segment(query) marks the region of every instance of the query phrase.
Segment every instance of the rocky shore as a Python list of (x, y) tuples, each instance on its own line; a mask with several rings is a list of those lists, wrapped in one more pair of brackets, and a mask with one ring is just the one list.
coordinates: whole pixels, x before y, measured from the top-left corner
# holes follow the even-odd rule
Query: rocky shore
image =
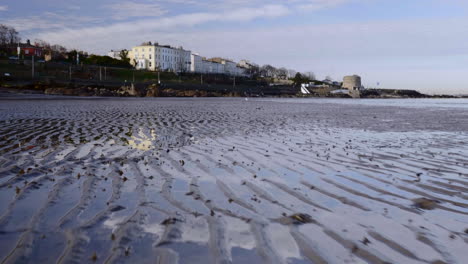
[(456, 96), (446, 95), (426, 95), (414, 90), (382, 89), (367, 89), (359, 92), (359, 96), (352, 96), (348, 94), (327, 92), (314, 92), (309, 95), (304, 95), (300, 93), (300, 88), (292, 85), (276, 85), (260, 84), (246, 85), (200, 84), (186, 83), (182, 82), (178, 83), (165, 83), (159, 84), (152, 82), (132, 83), (110, 82), (81, 82), (45, 82), (4, 84), (0, 84), (0, 93), (7, 94), (29, 93), (38, 94), (68, 96), (82, 96), (125, 97), (301, 97), (352, 98), (456, 98)]
[(40, 82), (42, 83), (32, 83), (17, 85), (0, 85), (0, 87), (4, 92), (15, 93), (40, 93), (48, 95), (81, 96), (97, 96), (120, 97), (242, 97), (246, 96), (251, 97), (274, 96), (285, 97), (294, 97), (298, 92), (298, 88), (286, 85), (279, 86), (257, 85), (242, 85), (234, 86), (230, 85), (214, 84), (172, 83), (165, 83), (159, 84), (150, 82), (144, 83), (102, 83), (104, 84), (90, 82), (60, 83)]

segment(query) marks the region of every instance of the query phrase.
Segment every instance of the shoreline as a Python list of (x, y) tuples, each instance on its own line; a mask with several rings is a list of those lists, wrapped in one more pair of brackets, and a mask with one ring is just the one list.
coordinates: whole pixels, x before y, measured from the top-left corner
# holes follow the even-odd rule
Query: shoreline
[(146, 94), (135, 92), (129, 92), (131, 87), (70, 87), (65, 87), (61, 85), (53, 85), (48, 88), (43, 85), (37, 86), (28, 85), (24, 86), (0, 86), (0, 98), (14, 97), (18, 95), (33, 95), (56, 96), (70, 97), (91, 98), (156, 98), (190, 98), (194, 97), (207, 98), (224, 98), (228, 97), (239, 98), (310, 98), (337, 99), (463, 99), (467, 96), (443, 95), (423, 95), (418, 97), (404, 96), (365, 96), (358, 98), (352, 98), (351, 96), (335, 95), (324, 96), (318, 95), (286, 94), (268, 95), (262, 94), (242, 94), (238, 92), (223, 91), (215, 92), (198, 89), (184, 90), (179, 90), (168, 88), (159, 89), (159, 92), (154, 86), (145, 91)]

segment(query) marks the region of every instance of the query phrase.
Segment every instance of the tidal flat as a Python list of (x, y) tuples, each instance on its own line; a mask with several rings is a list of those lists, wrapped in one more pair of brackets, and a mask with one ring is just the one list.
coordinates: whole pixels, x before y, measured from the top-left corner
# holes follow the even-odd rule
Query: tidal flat
[(468, 243), (468, 99), (407, 99), (385, 100), (228, 98), (161, 99), (50, 97), (46, 96), (0, 97), (0, 263), (466, 263)]

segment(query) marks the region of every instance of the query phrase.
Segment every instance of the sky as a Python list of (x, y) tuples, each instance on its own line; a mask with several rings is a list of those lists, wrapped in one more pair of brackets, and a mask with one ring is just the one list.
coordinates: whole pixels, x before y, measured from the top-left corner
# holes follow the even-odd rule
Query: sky
[(328, 76), (337, 81), (342, 81), (343, 76), (357, 74), (361, 76), (366, 87), (401, 89), (412, 89), (431, 94), (468, 94), (468, 0), (258, 0), (98, 0), (0, 0), (0, 23), (16, 27), (23, 40), (41, 39), (53, 44), (61, 44), (70, 49), (78, 49), (97, 54), (106, 54), (109, 50), (128, 49), (145, 41), (149, 41), (183, 47), (206, 57), (223, 57), (238, 60), (245, 59), (261, 65), (268, 64), (304, 72), (314, 72), (319, 80)]

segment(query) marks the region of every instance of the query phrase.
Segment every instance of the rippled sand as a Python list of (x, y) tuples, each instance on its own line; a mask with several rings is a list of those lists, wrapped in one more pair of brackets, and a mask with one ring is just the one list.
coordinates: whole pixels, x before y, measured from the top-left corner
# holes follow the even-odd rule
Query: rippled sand
[(0, 262), (5, 263), (361, 263), (468, 263), (468, 100), (415, 100), (374, 101), (330, 100), (160, 99), (27, 99), (0, 99)]

